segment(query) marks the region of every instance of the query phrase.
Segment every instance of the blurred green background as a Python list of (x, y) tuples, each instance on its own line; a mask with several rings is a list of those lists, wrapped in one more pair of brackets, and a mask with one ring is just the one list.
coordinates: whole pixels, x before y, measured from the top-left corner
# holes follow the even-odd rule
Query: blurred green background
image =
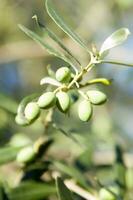
[[(13, 135), (20, 132), (28, 135), (33, 140), (37, 139), (44, 131), (43, 123), (37, 122), (29, 127), (22, 128), (15, 123), (14, 119), (18, 104), (22, 98), (29, 94), (36, 92), (43, 92), (46, 88), (39, 85), (40, 79), (47, 75), (46, 67), (49, 63), (54, 71), (64, 64), (61, 60), (49, 55), (46, 51), (42, 50), (36, 43), (29, 38), (18, 28), (18, 24), (22, 24), (31, 29), (37, 31), (37, 28), (32, 16), (36, 14), (42, 23), (48, 25), (53, 31), (59, 35), (62, 40), (72, 51), (74, 55), (78, 57), (83, 65), (87, 63), (89, 59), (85, 52), (61, 31), (48, 16), (46, 12), (43, 0), (0, 0), (0, 141), (1, 147), (8, 144)], [(99, 88), (108, 94), (108, 101), (104, 106), (98, 107), (95, 110), (93, 119), (86, 124), (79, 121), (76, 114), (77, 104), (76, 104), (70, 114), (70, 118), (57, 112), (54, 115), (54, 121), (61, 127), (67, 131), (71, 131), (79, 141), (87, 146), (92, 146), (95, 151), (106, 153), (114, 148), (117, 143), (123, 148), (125, 152), (133, 152), (133, 68), (107, 65), (102, 65), (95, 69), (90, 77), (105, 77), (109, 79), (113, 79), (112, 85)], [(60, 13), (70, 26), (85, 40), (90, 48), (93, 42), (99, 48), (103, 41), (114, 31), (122, 27), (127, 27), (132, 32), (127, 42), (111, 51), (107, 58), (133, 63), (133, 0), (58, 0), (54, 0)], [(58, 157), (62, 159), (64, 155), (69, 157), (78, 156), (82, 153), (82, 149), (73, 143), (60, 133), (56, 133), (54, 136), (58, 146), (54, 147), (58, 153)], [(100, 158), (95, 157), (95, 162), (106, 162), (106, 159), (102, 161), (98, 161)], [(0, 168), (6, 173), (7, 169)], [(68, 150), (68, 144), (70, 147)]]

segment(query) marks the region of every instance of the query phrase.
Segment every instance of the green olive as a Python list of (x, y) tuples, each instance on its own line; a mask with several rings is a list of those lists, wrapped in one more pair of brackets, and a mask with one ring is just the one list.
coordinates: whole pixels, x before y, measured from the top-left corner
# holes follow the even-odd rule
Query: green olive
[(27, 163), (31, 161), (35, 158), (35, 154), (34, 150), (32, 146), (29, 146), (22, 148), (17, 155), (17, 158), (16, 159), (18, 163)]
[(20, 114), (17, 114), (16, 118), (15, 116), (15, 121), (18, 125), (25, 126), (29, 124), (29, 122), (25, 117)]
[(56, 72), (56, 79), (60, 82), (64, 83), (68, 83), (71, 79), (71, 73), (69, 68), (65, 67), (63, 67), (59, 68)]
[(59, 91), (56, 95), (57, 99), (57, 106), (60, 111), (65, 113), (66, 112), (67, 112), (70, 106), (70, 100), (69, 95), (65, 92), (60, 91), (60, 93)]
[(86, 122), (91, 118), (92, 114), (92, 106), (90, 102), (91, 101), (85, 100), (83, 100), (79, 105), (78, 109), (78, 113), (80, 120), (81, 120), (85, 122)]
[(54, 93), (52, 92), (47, 92), (45, 93), (39, 97), (38, 102), (37, 102), (40, 108), (48, 109), (49, 108), (53, 106), (54, 106), (54, 105), (56, 101), (56, 97)]
[(95, 105), (99, 105), (105, 103), (107, 99), (107, 97), (103, 92), (95, 90), (91, 90), (87, 92), (87, 96), (88, 96), (91, 103)]
[(32, 143), (32, 140), (25, 134), (21, 133), (17, 133), (13, 135), (10, 141), (10, 145), (13, 147), (23, 147), (28, 145)]
[(31, 102), (27, 104), (24, 111), (25, 117), (26, 119), (30, 121), (34, 120), (39, 116), (40, 112), (39, 106), (38, 106), (36, 102)]
[[(105, 188), (101, 188), (99, 192), (99, 196), (100, 200), (116, 200), (115, 196), (110, 192), (106, 189)], [(114, 192), (115, 192), (115, 191), (110, 188), (111, 191)]]

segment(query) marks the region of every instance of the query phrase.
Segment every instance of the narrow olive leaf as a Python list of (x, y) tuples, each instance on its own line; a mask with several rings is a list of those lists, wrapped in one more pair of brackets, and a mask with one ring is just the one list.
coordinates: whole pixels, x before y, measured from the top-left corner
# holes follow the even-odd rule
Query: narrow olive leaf
[(107, 85), (107, 86), (111, 84), (112, 83), (112, 79), (108, 80), (110, 79), (102, 78), (96, 78), (98, 79), (94, 79), (90, 80), (84, 84), (79, 85), (82, 87), (84, 87), (95, 84), (100, 84)]
[(66, 186), (63, 181), (60, 177), (57, 177), (56, 182), (57, 191), (59, 199), (60, 200), (73, 200), (72, 195), (70, 191)]
[(66, 62), (72, 67), (73, 67), (74, 70), (77, 71), (76, 67), (74, 65), (70, 59), (66, 56), (58, 51), (56, 50), (48, 44), (45, 42), (44, 41), (41, 37), (34, 32), (30, 30), (24, 26), (22, 25), (18, 25), (20, 29), (24, 32), (31, 38), (39, 44), (42, 48), (47, 50), (49, 54), (51, 54), (59, 58), (60, 58)]
[(57, 12), (51, 0), (47, 0), (45, 1), (46, 9), (49, 15), (58, 26), (70, 37), (75, 41), (89, 53), (90, 53), (89, 49), (88, 48), (84, 42), (65, 22), (62, 18)]
[(79, 65), (81, 65), (77, 58), (73, 55), (69, 49), (65, 46), (57, 35), (49, 29), (47, 27), (46, 30), (48, 33), (49, 37), (50, 37), (65, 51), (66, 51), (67, 54), (69, 54), (69, 56), (75, 60)]
[(52, 195), (56, 193), (56, 189), (54, 185), (43, 183), (34, 182), (27, 181), (25, 182), (20, 183), (20, 185), (15, 188), (14, 188), (8, 192), (8, 195), (10, 200), (38, 200), (46, 198), (50, 195)]
[(71, 52), (62, 42), (60, 38), (52, 31), (45, 25), (43, 25), (43, 24), (39, 22), (37, 15), (34, 15), (32, 18), (36, 20), (36, 24), (41, 28), (45, 30), (51, 39), (55, 41), (68, 55), (69, 53), (69, 56), (75, 60), (79, 65), (81, 65), (79, 61), (77, 59)]
[(62, 84), (55, 79), (50, 77), (44, 77), (42, 80), (41, 78), (40, 85), (49, 84), (59, 87), (62, 85)]
[(1, 93), (0, 94), (0, 107), (6, 110), (11, 113), (16, 114), (18, 104), (17, 103), (17, 102), (8, 96)]
[(88, 185), (84, 177), (83, 178), (83, 174), (76, 168), (72, 166), (68, 166), (68, 165), (61, 162), (55, 161), (53, 162), (55, 163), (53, 163), (55, 167), (63, 173), (67, 174), (68, 175), (72, 178), (73, 178), (83, 187), (87, 189), (88, 189)]
[(117, 46), (121, 44), (126, 40), (130, 33), (130, 31), (126, 28), (122, 28), (118, 30), (111, 34), (104, 42), (102, 46), (100, 51), (100, 55), (103, 56), (107, 54), (108, 54), (108, 50), (110, 50), (112, 48)]
[(120, 62), (119, 61), (111, 60), (101, 60), (100, 63), (104, 63), (109, 64), (118, 65), (122, 66), (133, 67), (133, 64)]
[(0, 148), (0, 165), (2, 165), (12, 161), (15, 160), (17, 154), (22, 147), (12, 147), (8, 146), (6, 147)]

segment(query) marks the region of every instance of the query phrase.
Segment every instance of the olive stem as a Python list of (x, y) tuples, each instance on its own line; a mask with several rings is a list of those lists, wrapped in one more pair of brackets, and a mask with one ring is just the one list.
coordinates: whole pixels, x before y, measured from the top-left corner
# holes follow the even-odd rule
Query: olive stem
[(84, 99), (88, 100), (88, 96), (84, 94), (81, 90), (78, 90), (78, 91), (81, 95), (81, 97), (82, 95)]

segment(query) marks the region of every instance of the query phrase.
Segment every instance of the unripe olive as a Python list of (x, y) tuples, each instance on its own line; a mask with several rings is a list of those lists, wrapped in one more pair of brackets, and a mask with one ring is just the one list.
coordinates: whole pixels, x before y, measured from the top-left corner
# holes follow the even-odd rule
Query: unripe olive
[(99, 105), (105, 103), (105, 102), (107, 99), (107, 97), (103, 92), (95, 90), (91, 90), (87, 92), (87, 96), (88, 96), (91, 103), (95, 105)]
[(10, 141), (10, 145), (13, 147), (23, 147), (31, 144), (32, 142), (30, 138), (26, 135), (22, 133), (18, 133), (14, 135), (13, 136)]
[(29, 124), (29, 121), (23, 116), (20, 115), (22, 114), (17, 114), (15, 118), (15, 122), (18, 124), (22, 126), (25, 126)]
[(61, 112), (65, 112), (63, 113), (67, 112), (68, 108), (69, 109), (70, 104), (70, 100), (69, 95), (65, 92), (60, 91), (60, 93), (59, 91), (56, 95), (57, 99), (57, 106)]
[(56, 79), (61, 82), (64, 83), (68, 83), (71, 79), (71, 73), (69, 68), (65, 67), (63, 67), (59, 68), (56, 72)]
[(37, 102), (40, 108), (42, 108), (46, 109), (51, 107), (55, 104), (56, 98), (55, 94), (52, 92), (47, 92), (45, 93), (39, 97), (38, 102)]
[(22, 163), (26, 163), (30, 162), (35, 158), (35, 154), (34, 150), (32, 146), (27, 146), (29, 147), (25, 147), (19, 151), (19, 152), (16, 159), (18, 161), (16, 162)]
[(27, 104), (25, 108), (24, 112), (26, 119), (29, 119), (27, 120), (31, 121), (37, 118), (40, 112), (39, 106), (38, 106), (36, 102), (31, 102)]
[(78, 113), (79, 117), (82, 121), (86, 122), (91, 118), (92, 114), (92, 106), (89, 100), (83, 100), (79, 105), (78, 109)]
[[(115, 196), (110, 192), (106, 189), (105, 188), (101, 188), (99, 192), (99, 196), (100, 200), (116, 200)], [(110, 190), (113, 192), (115, 191)]]

